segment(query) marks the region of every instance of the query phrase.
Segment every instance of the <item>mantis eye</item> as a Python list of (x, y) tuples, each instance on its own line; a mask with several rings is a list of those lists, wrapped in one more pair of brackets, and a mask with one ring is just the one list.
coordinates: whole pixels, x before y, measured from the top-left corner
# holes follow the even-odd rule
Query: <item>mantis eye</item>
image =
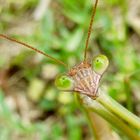
[(55, 81), (55, 84), (58, 89), (63, 90), (72, 90), (74, 85), (74, 81), (69, 77), (66, 75), (61, 75), (57, 77)]
[(93, 59), (92, 66), (94, 71), (99, 74), (103, 74), (107, 68), (109, 64), (109, 62), (108, 58), (104, 55), (99, 55)]

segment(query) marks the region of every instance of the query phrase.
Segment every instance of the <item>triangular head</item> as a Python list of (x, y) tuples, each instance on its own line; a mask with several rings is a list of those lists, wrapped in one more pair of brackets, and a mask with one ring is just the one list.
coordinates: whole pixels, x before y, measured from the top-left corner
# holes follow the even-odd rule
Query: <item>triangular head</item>
[(98, 55), (93, 59), (92, 63), (86, 62), (85, 61), (81, 63), (80, 64), (73, 67), (68, 73), (69, 74), (60, 75), (62, 76), (57, 77), (55, 83), (57, 87), (61, 90), (70, 91), (74, 91), (79, 92), (83, 94), (87, 95), (95, 99), (98, 97), (98, 89), (100, 80), (103, 74), (107, 68), (109, 64), (108, 58), (104, 55)]

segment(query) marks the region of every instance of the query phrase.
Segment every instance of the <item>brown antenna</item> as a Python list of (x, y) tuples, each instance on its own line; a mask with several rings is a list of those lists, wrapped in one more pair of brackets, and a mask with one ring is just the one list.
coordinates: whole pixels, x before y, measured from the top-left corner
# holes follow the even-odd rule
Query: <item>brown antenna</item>
[(51, 59), (60, 64), (66, 66), (64, 67), (68, 67), (65, 63), (59, 60), (58, 60), (47, 54), (42, 51), (39, 50), (27, 44), (17, 40), (9, 37), (5, 35), (1, 34), (0, 33), (0, 38), (3, 38), (9, 40), (13, 42), (15, 42), (24, 46), (37, 52)]
[(90, 36), (91, 34), (92, 26), (94, 19), (95, 15), (98, 2), (98, 0), (95, 0), (95, 3), (93, 7), (91, 18), (88, 31), (88, 35), (87, 36), (85, 49), (84, 54), (84, 61), (86, 61), (87, 57), (87, 50), (89, 43)]

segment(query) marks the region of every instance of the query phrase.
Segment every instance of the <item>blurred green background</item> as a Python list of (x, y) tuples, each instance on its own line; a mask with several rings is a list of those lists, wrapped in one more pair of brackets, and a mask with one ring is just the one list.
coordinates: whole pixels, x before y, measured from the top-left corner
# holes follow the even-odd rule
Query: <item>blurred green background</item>
[[(74, 94), (61, 92), (57, 90), (54, 84), (55, 77), (60, 73), (67, 73), (66, 69), (62, 66), (45, 57), (17, 44), (6, 40), (0, 39), (0, 140), (34, 140), (91, 140), (93, 139), (86, 117), (75, 100)], [(21, 0), (0, 0), (0, 33), (6, 34), (17, 39), (33, 46), (66, 63), (71, 67), (83, 60), (84, 48), (93, 4), (95, 0)], [(91, 36), (88, 52), (88, 57), (91, 59), (98, 54), (103, 53), (110, 59), (110, 65), (101, 82), (102, 86), (107, 93), (120, 103), (138, 116), (140, 116), (140, 46), (140, 1), (130, 0), (99, 0), (99, 2)], [(111, 130), (115, 130), (113, 126)], [(119, 135), (124, 139), (123, 135)]]

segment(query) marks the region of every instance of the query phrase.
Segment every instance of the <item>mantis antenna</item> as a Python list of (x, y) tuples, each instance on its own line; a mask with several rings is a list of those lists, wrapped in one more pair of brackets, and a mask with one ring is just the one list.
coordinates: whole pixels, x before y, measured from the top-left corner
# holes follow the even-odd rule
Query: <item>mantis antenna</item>
[(90, 36), (91, 34), (92, 26), (94, 19), (97, 7), (98, 1), (99, 0), (95, 0), (95, 3), (93, 7), (91, 18), (88, 30), (88, 35), (87, 36), (85, 49), (84, 54), (84, 61), (86, 61), (87, 57), (87, 50), (89, 43)]
[(15, 42), (26, 47), (35, 51), (47, 57), (60, 64), (66, 67), (67, 69), (68, 67), (65, 63), (61, 61), (56, 59), (57, 58), (54, 58), (51, 56), (45, 53), (44, 52), (37, 49), (27, 44), (17, 40), (13, 38), (11, 38), (5, 35), (1, 34), (0, 33), (0, 38), (3, 38), (9, 40), (13, 42)]

